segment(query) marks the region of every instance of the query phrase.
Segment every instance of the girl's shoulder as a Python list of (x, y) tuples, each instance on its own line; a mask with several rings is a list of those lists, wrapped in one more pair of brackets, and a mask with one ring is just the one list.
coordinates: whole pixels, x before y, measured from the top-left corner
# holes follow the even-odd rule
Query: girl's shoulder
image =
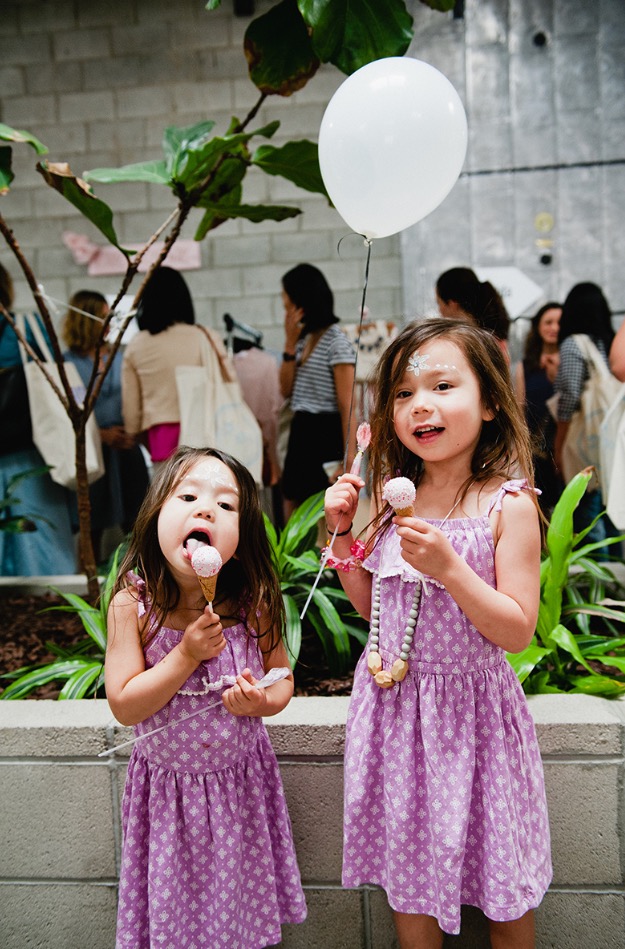
[(506, 498), (511, 497), (522, 499), (518, 505), (524, 507), (528, 504), (532, 507), (536, 507), (532, 495), (538, 492), (525, 478), (506, 479), (502, 477), (488, 482), (482, 487), (480, 495), (486, 507), (485, 513), (489, 516), (494, 513), (500, 513)]

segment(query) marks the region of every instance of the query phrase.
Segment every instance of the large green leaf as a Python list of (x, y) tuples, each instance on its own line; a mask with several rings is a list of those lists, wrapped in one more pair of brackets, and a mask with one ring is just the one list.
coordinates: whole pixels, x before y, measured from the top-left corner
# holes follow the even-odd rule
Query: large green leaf
[(26, 672), (9, 685), (0, 696), (1, 700), (13, 700), (23, 698), (35, 689), (56, 680), (66, 679), (84, 667), (84, 660), (61, 660)]
[(593, 671), (580, 651), (578, 644), (573, 633), (561, 624), (557, 624), (551, 632), (551, 640), (568, 653), (581, 665), (583, 665), (589, 672)]
[(250, 78), (260, 91), (267, 95), (289, 96), (304, 86), (319, 68), (320, 62), (313, 50), (306, 24), (297, 6), (296, 0), (282, 0), (263, 15), (253, 20), (247, 28), (244, 39), (244, 50), (248, 65)]
[(283, 593), (283, 597), (286, 614), (286, 625), (285, 636), (287, 644), (287, 650), (291, 667), (294, 668), (297, 662), (301, 648), (302, 630), (298, 607), (294, 599), (291, 595)]
[[(40, 155), (46, 154), (49, 150), (36, 137), (27, 131), (15, 129), (5, 124), (0, 122), (0, 141), (12, 142), (18, 144), (23, 143), (28, 144)], [(0, 150), (0, 195), (5, 194), (9, 189), (10, 185), (14, 179), (14, 174), (12, 170), (12, 148), (4, 145)]]
[(30, 132), (23, 130), (18, 130), (0, 122), (0, 140), (12, 142), (17, 144), (24, 143), (29, 145), (35, 150), (38, 155), (42, 155), (48, 153), (48, 148), (42, 143)]
[(315, 143), (305, 140), (290, 142), (281, 147), (266, 145), (260, 146), (254, 153), (252, 157), (252, 163), (271, 175), (278, 175), (290, 181), (299, 187), (308, 191), (322, 194), (329, 198), (321, 175), (318, 154), (318, 147)]
[(209, 231), (214, 229), (228, 219), (240, 218), (245, 219), (253, 223), (259, 223), (266, 220), (280, 221), (297, 216), (302, 213), (300, 209), (286, 206), (242, 205), (236, 204), (230, 205), (221, 203), (206, 207), (206, 203), (202, 203), (202, 207), (206, 208), (206, 212), (195, 233), (195, 240), (201, 240)]
[(170, 126), (166, 128), (163, 136), (162, 145), (166, 161), (167, 173), (168, 178), (176, 178), (181, 174), (186, 163), (188, 153), (192, 151), (198, 151), (210, 141), (210, 136), (215, 124), (211, 119), (185, 127)]
[(85, 181), (75, 176), (67, 163), (52, 164), (44, 161), (37, 164), (37, 169), (49, 186), (56, 190), (98, 228), (110, 243), (116, 247), (127, 257), (135, 252), (121, 248), (113, 224), (113, 213), (109, 206), (95, 196)]
[(298, 0), (298, 7), (309, 29), (314, 51), (322, 62), (331, 62), (344, 73), (349, 75), (362, 66), (374, 60), (391, 56), (402, 56), (407, 50), (413, 35), (413, 21), (402, 0), (329, 0)]
[(90, 170), (84, 173), (85, 181), (95, 181), (106, 184), (123, 182), (141, 181), (151, 183), (170, 185), (165, 160), (154, 160), (153, 161), (139, 162), (116, 168), (98, 168)]
[(332, 637), (334, 647), (340, 656), (345, 656), (349, 655), (350, 649), (349, 640), (346, 633), (344, 625), (339, 614), (334, 606), (325, 594), (318, 587), (313, 594), (312, 600), (319, 611), (321, 617)]
[(524, 682), (540, 661), (546, 656), (550, 654), (550, 650), (539, 646), (535, 643), (532, 643), (521, 652), (515, 654), (507, 653), (507, 659), (518, 677), (520, 682)]
[(617, 697), (625, 692), (625, 683), (619, 681), (615, 679), (599, 675), (591, 675), (587, 676), (574, 676), (570, 678), (573, 686), (572, 693), (579, 693), (595, 695), (600, 695), (606, 698)]
[(103, 662), (85, 662), (82, 668), (76, 670), (63, 687), (59, 695), (59, 700), (75, 699), (79, 699), (83, 698), (92, 691), (93, 685), (101, 682), (103, 671)]

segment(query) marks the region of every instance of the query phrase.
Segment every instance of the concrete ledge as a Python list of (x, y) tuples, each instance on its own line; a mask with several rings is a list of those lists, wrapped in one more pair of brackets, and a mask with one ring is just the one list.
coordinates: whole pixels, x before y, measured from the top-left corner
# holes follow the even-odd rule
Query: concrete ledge
[[(125, 741), (133, 734), (114, 720), (105, 701), (28, 701), (0, 703), (0, 833), (4, 846), (0, 886), (4, 949), (21, 949), (28, 945), (57, 949), (110, 949), (114, 940), (116, 884), (121, 841), (119, 807), (125, 776), (128, 748), (109, 758), (97, 758), (98, 753)], [(530, 696), (544, 761), (553, 843), (554, 883), (537, 916), (539, 949), (571, 949), (578, 946), (616, 948), (625, 944), (625, 703), (584, 696)], [(295, 698), (283, 712), (266, 722), (281, 765), (310, 916), (302, 926), (285, 926), (282, 946), (290, 949), (398, 949), (384, 893), (372, 887), (346, 892), (340, 886), (342, 831), (342, 759), (348, 698)], [(488, 945), (485, 922), (480, 913), (467, 906), (460, 937), (446, 937), (445, 947), (483, 948)]]

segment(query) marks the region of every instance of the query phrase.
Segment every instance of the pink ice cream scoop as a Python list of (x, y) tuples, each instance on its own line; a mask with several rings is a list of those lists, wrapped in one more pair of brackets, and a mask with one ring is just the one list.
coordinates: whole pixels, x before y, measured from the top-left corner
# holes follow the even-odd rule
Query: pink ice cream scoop
[(191, 563), (201, 585), (204, 596), (209, 603), (213, 601), (216, 589), (217, 576), (222, 566), (222, 558), (218, 551), (215, 547), (205, 544), (200, 544), (193, 552), (191, 559)]
[(413, 516), (414, 512), (413, 504), (416, 494), (416, 490), (412, 481), (404, 477), (396, 477), (388, 481), (384, 486), (382, 492), (382, 498), (388, 502), (393, 508), (396, 514), (400, 516)]

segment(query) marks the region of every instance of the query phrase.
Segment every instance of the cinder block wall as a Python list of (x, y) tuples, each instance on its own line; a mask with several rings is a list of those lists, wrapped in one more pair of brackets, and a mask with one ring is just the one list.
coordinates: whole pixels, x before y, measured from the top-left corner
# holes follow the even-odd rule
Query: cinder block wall
[[(622, 0), (540, 0), (466, 0), (463, 20), (430, 10), (417, 0), (406, 0), (415, 22), (415, 38), (409, 53), (440, 68), (457, 87), (467, 111), (470, 141), (463, 177), (438, 210), (402, 234), (374, 242), (367, 300), (373, 317), (402, 321), (435, 310), (433, 283), (440, 271), (453, 265), (518, 266), (544, 289), (544, 299), (563, 296), (575, 281), (588, 278), (602, 284), (614, 311), (625, 311), (625, 275), (620, 258), (625, 217), (625, 75), (621, 51), (624, 16)], [(50, 148), (50, 161), (68, 160), (75, 172), (159, 157), (163, 128), (211, 118), (222, 133), (233, 115), (244, 116), (256, 101), (257, 91), (248, 78), (241, 44), (249, 19), (234, 16), (232, 0), (224, 0), (218, 11), (206, 12), (203, 0), (81, 0), (3, 0), (0, 42), (0, 122), (33, 131)], [(221, 328), (224, 312), (264, 330), (267, 347), (281, 352), (283, 317), (279, 294), (281, 274), (303, 259), (322, 267), (335, 291), (337, 312), (344, 321), (356, 322), (361, 301), (366, 254), (361, 240), (349, 235), (349, 229), (321, 197), (303, 192), (280, 179), (253, 172), (246, 187), (245, 200), (289, 203), (303, 208), (301, 217), (278, 224), (227, 223), (201, 243), (202, 269), (187, 274), (201, 322)], [(49, 294), (63, 301), (84, 285), (109, 293), (120, 287), (117, 277), (90, 277), (60, 240), (63, 230), (82, 231), (99, 244), (104, 240), (57, 195), (43, 185), (34, 169), (35, 155), (26, 145), (15, 149), (16, 181), (1, 208)], [(306, 88), (287, 100), (271, 96), (258, 114), (258, 126), (278, 118), (282, 124), (274, 142), (303, 137), (316, 140), (325, 107), (344, 76), (332, 67), (324, 67)], [(96, 186), (114, 210), (120, 240), (139, 243), (151, 235), (173, 206), (169, 192), (153, 185)], [(554, 227), (548, 234), (537, 231), (534, 218), (543, 211), (553, 215)], [(541, 266), (539, 240), (553, 240), (551, 266)], [(18, 281), (18, 307), (32, 305), (23, 280)], [(271, 0), (256, 0), (257, 14), (271, 7)], [(182, 234), (191, 239), (198, 217), (194, 217)]]
[[(3, 856), (0, 872), (3, 949), (111, 949), (114, 943), (116, 886), (121, 844), (119, 811), (127, 760), (123, 751), (111, 759), (98, 759), (98, 752), (121, 742), (131, 733), (115, 723), (104, 700), (71, 702), (29, 701), (0, 703), (0, 834)], [(530, 699), (544, 760), (553, 844), (554, 882), (537, 915), (538, 949), (620, 949), (625, 943), (625, 842), (624, 838), (625, 704), (583, 696), (538, 696)], [(284, 949), (398, 949), (384, 893), (372, 888), (345, 892), (341, 887), (342, 761), (347, 698), (295, 698), (284, 712), (267, 722), (279, 757), (310, 914), (304, 925), (284, 927)], [(468, 908), (460, 937), (446, 937), (445, 949), (485, 949), (488, 945), (484, 918)]]

